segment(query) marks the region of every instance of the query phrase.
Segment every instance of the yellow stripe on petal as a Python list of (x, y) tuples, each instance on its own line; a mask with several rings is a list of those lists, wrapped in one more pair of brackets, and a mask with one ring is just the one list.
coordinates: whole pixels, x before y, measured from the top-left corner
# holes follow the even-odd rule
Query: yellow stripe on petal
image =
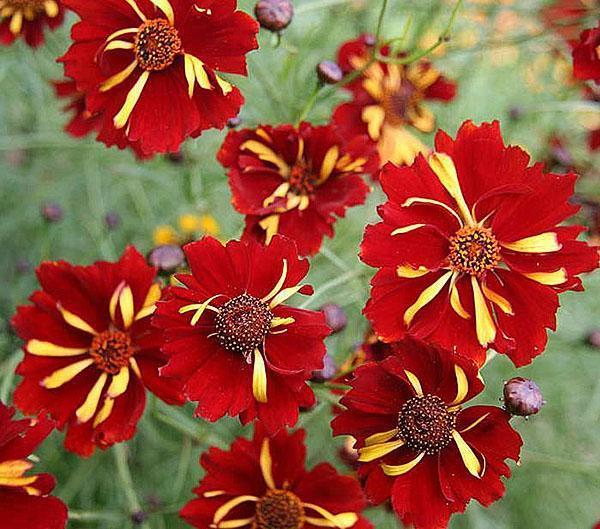
[(24, 487), (33, 483), (38, 479), (38, 476), (22, 477), (4, 477), (0, 476), (0, 486)]
[(264, 140), (271, 143), (273, 141), (271, 136), (269, 135), (265, 129), (261, 128), (257, 128), (255, 132), (255, 134)]
[(419, 378), (413, 373), (411, 371), (405, 370), (404, 370), (409, 382), (413, 388), (417, 396), (422, 397), (424, 394)]
[(279, 173), (286, 178), (290, 173), (290, 169), (287, 163), (270, 148), (258, 141), (254, 140), (248, 140), (241, 145), (240, 150), (249, 150), (258, 156), (261, 160), (269, 162), (275, 165), (279, 169)]
[(268, 438), (265, 438), (262, 443), (260, 455), (260, 465), (263, 478), (266, 484), (269, 489), (276, 489), (276, 485), (274, 479), (272, 469), (272, 459), (270, 449), (270, 443)]
[(392, 477), (396, 477), (407, 473), (419, 464), (424, 457), (426, 453), (421, 453), (415, 458), (407, 463), (400, 465), (392, 465), (382, 464), (381, 467), (384, 473), (388, 476)]
[(194, 56), (192, 56), (192, 62), (196, 79), (201, 88), (208, 90), (212, 90), (212, 86), (209, 79), (205, 69), (204, 64), (201, 60)]
[(358, 462), (370, 462), (385, 456), (386, 455), (401, 447), (405, 444), (404, 440), (400, 439), (399, 440), (366, 446), (358, 450), (359, 457)]
[(232, 499), (227, 502), (217, 509), (214, 514), (213, 519), (213, 523), (218, 527), (220, 522), (237, 506), (247, 502), (258, 502), (259, 498), (255, 496), (246, 495), (242, 495)]
[(215, 74), (215, 76), (217, 83), (221, 90), (224, 96), (225, 96), (232, 92), (233, 90), (233, 85), (219, 76), (219, 75)]
[(364, 108), (362, 112), (362, 120), (368, 125), (368, 134), (373, 141), (378, 141), (381, 136), (381, 132), (385, 119), (385, 110), (380, 106), (376, 105), (372, 105)]
[(336, 144), (328, 149), (325, 155), (321, 166), (320, 175), (320, 180), (323, 181), (328, 179), (334, 169), (337, 162), (339, 158), (339, 148)]
[(129, 286), (125, 286), (121, 292), (119, 299), (119, 304), (121, 311), (122, 316), (125, 329), (128, 329), (132, 324), (134, 320), (134, 302), (132, 290)]
[(26, 348), (29, 353), (36, 356), (59, 357), (65, 357), (76, 356), (87, 353), (88, 349), (86, 348), (70, 348), (61, 346), (48, 342), (33, 339), (26, 343)]
[(134, 61), (124, 69), (106, 80), (100, 85), (100, 92), (104, 92), (108, 91), (125, 81), (133, 72), (137, 67), (137, 61)]
[(446, 204), (442, 202), (433, 199), (429, 199), (421, 197), (409, 197), (402, 205), (402, 207), (409, 207), (415, 205), (433, 205), (441, 207), (454, 216), (462, 227), (464, 224), (463, 220), (458, 214), (458, 213)]
[(124, 128), (128, 121), (136, 105), (139, 100), (150, 75), (150, 71), (144, 71), (140, 76), (127, 95), (124, 105), (114, 118), (113, 121), (115, 128), (120, 129)]
[(455, 364), (454, 368), (457, 385), (457, 393), (456, 397), (452, 403), (449, 405), (452, 406), (462, 403), (468, 394), (469, 386), (468, 379), (464, 371), (460, 366)]
[(191, 99), (193, 97), (195, 86), (196, 80), (193, 63), (192, 56), (188, 54), (184, 54), (184, 71), (185, 75), (188, 85), (188, 95)]
[(470, 474), (479, 479), (483, 475), (481, 474), (482, 468), (480, 462), (472, 449), (456, 430), (452, 430), (452, 436), (456, 444), (461, 456), (463, 462)]
[(384, 443), (397, 436), (399, 432), (399, 428), (393, 428), (395, 429), (384, 432), (379, 433), (372, 435), (365, 439), (365, 446), (368, 446), (376, 444)]
[(301, 503), (305, 509), (310, 509), (315, 511), (325, 519), (332, 523), (334, 527), (341, 529), (348, 529), (355, 525), (358, 520), (358, 516), (356, 513), (350, 512), (334, 514), (319, 506), (311, 503)]
[(472, 424), (460, 431), (460, 433), (464, 433), (468, 431), (473, 429), (486, 419), (490, 414), (491, 413), (486, 413), (475, 421)]
[(291, 297), (300, 291), (305, 285), (297, 285), (297, 286), (284, 289), (279, 292), (272, 300), (269, 305), (270, 309), (274, 308), (288, 300)]
[(112, 322), (116, 324), (116, 310), (119, 300), (120, 295), (125, 285), (125, 281), (121, 281), (113, 293), (110, 300), (109, 305), (109, 312)]
[(430, 167), (436, 175), (440, 182), (455, 201), (459, 209), (466, 224), (471, 225), (475, 224), (474, 220), (468, 207), (463, 194), (458, 177), (455, 165), (451, 157), (446, 154), (434, 152), (429, 157), (428, 161)]
[(137, 5), (135, 1), (136, 0), (125, 0), (132, 8), (140, 18), (141, 20), (145, 22), (146, 21), (146, 17)]
[(252, 387), (254, 398), (261, 403), (267, 403), (267, 378), (264, 360), (258, 348), (254, 353), (253, 376)]
[(162, 295), (161, 287), (158, 283), (154, 283), (150, 288), (143, 303), (143, 307), (147, 307), (155, 305), (160, 299)]
[(274, 328), (279, 326), (290, 325), (294, 323), (295, 319), (291, 317), (284, 318), (278, 317), (274, 317), (271, 322), (270, 327), (270, 328)]
[(156, 310), (157, 309), (156, 305), (150, 305), (152, 306), (147, 306), (142, 308), (136, 315), (135, 317), (135, 321), (138, 321), (152, 315)]
[(493, 342), (496, 336), (496, 326), (489, 308), (480, 287), (478, 279), (472, 275), (471, 280), (472, 285), (475, 310), (476, 332), (478, 340), (481, 346), (487, 347), (489, 343)]
[(129, 367), (126, 366), (121, 368), (118, 374), (113, 376), (112, 380), (107, 392), (108, 396), (114, 399), (120, 396), (125, 393), (129, 384), (130, 376), (130, 372)]
[(391, 232), (392, 237), (393, 236), (410, 232), (423, 227), (427, 225), (425, 224), (413, 224), (411, 225), (406, 226), (399, 228), (398, 228)]
[(114, 407), (115, 402), (113, 398), (107, 397), (104, 402), (102, 407), (96, 416), (94, 420), (93, 427), (96, 428), (101, 424), (107, 420), (110, 416)]
[(203, 493), (202, 494), (203, 497), (208, 498), (212, 498), (221, 496), (226, 494), (226, 491), (222, 490), (216, 490), (214, 491), (207, 491)]
[(409, 265), (401, 265), (396, 268), (396, 272), (398, 277), (405, 278), (416, 278), (421, 277), (430, 273), (430, 270), (423, 266), (419, 266), (418, 268), (414, 268)]
[(139, 379), (142, 379), (142, 376), (141, 371), (137, 362), (135, 358), (133, 357), (132, 356), (129, 360), (129, 363), (133, 371)]
[(501, 246), (516, 252), (531, 253), (549, 253), (559, 251), (562, 247), (558, 240), (558, 235), (554, 232), (547, 232), (541, 234), (529, 237), (513, 242), (500, 242)]
[(57, 304), (57, 308), (61, 314), (66, 323), (82, 331), (94, 335), (98, 335), (97, 331), (86, 322), (78, 316), (71, 312), (65, 309), (59, 304)]
[(172, 26), (175, 24), (175, 20), (173, 8), (168, 0), (150, 0), (153, 4), (159, 8), (166, 16)]
[(453, 281), (450, 290), (450, 302), (453, 309), (458, 315), (464, 319), (470, 319), (471, 315), (466, 311), (460, 300), (460, 297), (458, 289), (454, 280)]
[(273, 237), (277, 234), (279, 229), (280, 216), (279, 214), (275, 214), (264, 218), (259, 221), (259, 225), (265, 232), (265, 244), (269, 245)]
[(482, 282), (481, 286), (484, 296), (489, 300), (498, 306), (505, 314), (512, 315), (514, 314), (512, 306), (508, 300), (499, 294), (493, 291)]
[(405, 312), (403, 318), (405, 325), (408, 327), (411, 323), (418, 312), (435, 298), (442, 290), (451, 278), (454, 272), (450, 271), (436, 280), (432, 285), (423, 290), (413, 305), (410, 306)]
[(561, 268), (561, 269), (554, 272), (544, 272), (528, 273), (522, 274), (526, 277), (542, 284), (550, 286), (557, 286), (562, 284), (566, 282), (568, 278), (567, 272), (565, 268)]
[(54, 372), (42, 380), (40, 384), (47, 389), (55, 389), (74, 379), (76, 376), (94, 363), (93, 359), (89, 358), (69, 365)]
[(29, 461), (25, 460), (8, 460), (0, 463), (0, 478), (6, 478), (21, 477), (25, 472), (29, 470), (33, 467), (33, 463)]
[(260, 300), (266, 303), (268, 302), (279, 293), (286, 281), (288, 272), (288, 266), (287, 259), (283, 259), (282, 264), (282, 272), (276, 284), (272, 290), (264, 297)]
[(223, 521), (218, 524), (218, 529), (236, 529), (248, 526), (252, 524), (256, 517), (252, 516), (252, 517), (244, 519), (240, 519)]
[(56, 1), (54, 0), (46, 0), (43, 4), (46, 15), (50, 18), (55, 18), (59, 13), (59, 7)]
[(134, 48), (134, 43), (125, 41), (117, 40), (113, 40), (106, 45), (104, 49), (105, 51), (116, 50), (130, 50)]
[(19, 10), (14, 13), (12, 17), (9, 25), (9, 29), (13, 35), (17, 35), (21, 32), (23, 24), (23, 12)]
[(102, 392), (108, 376), (106, 373), (102, 373), (92, 388), (82, 405), (77, 409), (76, 413), (79, 423), (87, 423), (94, 415), (98, 407)]

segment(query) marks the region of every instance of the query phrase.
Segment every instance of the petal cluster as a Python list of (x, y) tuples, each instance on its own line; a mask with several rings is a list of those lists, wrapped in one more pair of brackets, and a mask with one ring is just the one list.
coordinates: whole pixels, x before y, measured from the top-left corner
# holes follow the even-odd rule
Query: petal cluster
[(35, 48), (43, 44), (45, 27), (53, 30), (63, 24), (65, 11), (60, 0), (0, 0), (0, 43), (7, 45), (22, 37), (28, 45)]
[(600, 22), (597, 27), (583, 31), (580, 36), (579, 41), (574, 46), (572, 51), (573, 63), (573, 71), (575, 78), (582, 80), (591, 80), (600, 86)]

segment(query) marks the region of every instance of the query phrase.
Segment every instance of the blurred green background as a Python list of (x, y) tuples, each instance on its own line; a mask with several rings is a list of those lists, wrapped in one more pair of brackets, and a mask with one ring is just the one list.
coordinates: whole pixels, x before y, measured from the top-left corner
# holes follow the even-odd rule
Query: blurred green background
[[(46, 45), (35, 52), (19, 42), (0, 51), (0, 397), (10, 402), (14, 368), (22, 353), (8, 323), (16, 305), (24, 302), (37, 283), (32, 268), (43, 259), (64, 259), (80, 264), (117, 257), (129, 242), (145, 253), (152, 248), (154, 227), (164, 224), (176, 225), (179, 215), (189, 213), (215, 216), (223, 239), (239, 237), (243, 218), (232, 209), (225, 174), (214, 158), (225, 132), (210, 132), (184, 145), (183, 162), (175, 163), (166, 156), (141, 164), (129, 153), (106, 148), (92, 139), (73, 140), (61, 131), (66, 120), (48, 82), (61, 77), (62, 67), (54, 62), (68, 48), (71, 15), (63, 28), (48, 36)], [(561, 154), (569, 153), (581, 173), (580, 192), (589, 202), (600, 198), (599, 159), (586, 149), (587, 128), (600, 125), (600, 105), (582, 100), (582, 85), (571, 84), (567, 44), (540, 23), (538, 12), (547, 1), (466, 1), (461, 9), (448, 42), (432, 56), (439, 69), (458, 82), (458, 98), (450, 105), (433, 105), (439, 126), (453, 135), (462, 121), (500, 119), (506, 141), (524, 146), (534, 158), (555, 165)], [(542, 413), (529, 421), (513, 420), (525, 441), (521, 464), (515, 467), (505, 498), (488, 509), (472, 504), (465, 515), (453, 518), (452, 529), (590, 528), (600, 517), (600, 349), (586, 345), (586, 336), (600, 325), (600, 275), (586, 278), (586, 293), (563, 295), (558, 332), (551, 337), (547, 352), (518, 374), (536, 379), (548, 402)], [(72, 508), (71, 528), (123, 529), (134, 526), (129, 513), (137, 506), (150, 513), (143, 528), (170, 529), (186, 527), (175, 513), (191, 496), (191, 489), (201, 476), (197, 458), (211, 443), (225, 448), (242, 430), (236, 420), (226, 418), (214, 426), (191, 418), (193, 408), (171, 409), (151, 397), (137, 436), (122, 451), (109, 450), (84, 461), (61, 450), (62, 434), (56, 432), (37, 453), (42, 460), (36, 469), (52, 472), (60, 480), (56, 492)], [(248, 99), (241, 115), (243, 124), (295, 122), (315, 86), (314, 67), (319, 60), (333, 58), (341, 42), (375, 29), (379, 0), (296, 0), (297, 15), (277, 48), (271, 34), (260, 33), (261, 50), (250, 54), (250, 78), (234, 80)], [(337, 235), (312, 262), (311, 281), (318, 293), (307, 304), (313, 309), (328, 301), (341, 304), (349, 314), (351, 325), (328, 341), (329, 352), (340, 362), (347, 358), (367, 327), (360, 313), (368, 294), (369, 271), (355, 257), (365, 223), (375, 220), (375, 207), (384, 197), (375, 188), (366, 205), (355, 209), (336, 225)], [(385, 38), (397, 37), (409, 17), (413, 19), (406, 47), (428, 47), (444, 29), (455, 2), (391, 0), (384, 27)], [(343, 441), (330, 438), (330, 404), (328, 392), (316, 386), (320, 404), (300, 420), (309, 433), (309, 464), (326, 458), (345, 472), (351, 472), (337, 455)], [(483, 371), (488, 388), (478, 401), (495, 404), (501, 394), (503, 381), (517, 372), (505, 358), (498, 358)], [(347, 96), (329, 91), (308, 116), (312, 122), (326, 123), (334, 105)], [(40, 205), (52, 201), (64, 207), (64, 221), (47, 225), (40, 215)], [(384, 508), (368, 511), (377, 528), (392, 529), (399, 525)], [(135, 498), (114, 468), (123, 468), (123, 456), (128, 456)], [(110, 212), (118, 213), (121, 223), (109, 230), (103, 218)], [(558, 152), (549, 145), (553, 134), (564, 139), (564, 149)], [(590, 208), (585, 209), (578, 220), (590, 223)], [(585, 27), (591, 27), (600, 14), (591, 12)], [(251, 12), (254, 1), (244, 0), (240, 7)], [(431, 146), (432, 136), (422, 137)], [(190, 177), (191, 193), (185, 189)]]

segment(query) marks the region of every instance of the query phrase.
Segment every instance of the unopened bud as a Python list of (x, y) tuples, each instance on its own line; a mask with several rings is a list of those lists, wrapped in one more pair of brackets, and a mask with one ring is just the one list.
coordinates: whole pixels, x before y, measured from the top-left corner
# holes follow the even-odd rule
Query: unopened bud
[(259, 0), (255, 7), (255, 14), (256, 18), (262, 27), (273, 32), (279, 32), (286, 28), (291, 23), (294, 13), (293, 3), (289, 0)]
[(348, 319), (346, 314), (342, 307), (334, 303), (327, 303), (320, 308), (320, 312), (324, 313), (326, 323), (331, 329), (333, 334), (340, 332), (345, 329), (348, 323)]
[(105, 215), (104, 220), (104, 222), (106, 226), (109, 230), (115, 230), (120, 226), (121, 222), (120, 216), (115, 212), (109, 212)]
[(318, 77), (321, 83), (326, 84), (336, 84), (342, 81), (343, 77), (343, 73), (339, 65), (335, 62), (327, 60), (323, 60), (318, 64), (316, 69)]
[(131, 520), (134, 525), (140, 525), (144, 523), (147, 519), (148, 517), (146, 513), (142, 511), (138, 511), (131, 514)]
[(162, 245), (153, 249), (148, 256), (148, 262), (153, 266), (159, 269), (161, 272), (170, 273), (174, 272), (184, 264), (185, 260), (185, 256), (183, 251), (179, 245)]
[(587, 337), (587, 344), (595, 348), (600, 348), (600, 330), (598, 329), (594, 329), (596, 330), (591, 331)]
[(505, 409), (513, 415), (515, 415), (527, 417), (538, 413), (545, 403), (540, 389), (536, 383), (529, 379), (521, 377), (515, 377), (504, 383), (504, 399)]
[(241, 124), (241, 118), (237, 116), (233, 118), (230, 118), (227, 122), (227, 127), (231, 129), (233, 129), (239, 127)]
[(311, 380), (315, 382), (325, 382), (335, 377), (337, 373), (337, 366), (335, 362), (331, 356), (326, 353), (323, 359), (323, 363), (324, 365), (322, 369), (313, 372)]
[(61, 205), (57, 203), (51, 202), (47, 202), (42, 205), (40, 211), (41, 215), (46, 222), (51, 223), (56, 223), (61, 221), (64, 217), (64, 211)]

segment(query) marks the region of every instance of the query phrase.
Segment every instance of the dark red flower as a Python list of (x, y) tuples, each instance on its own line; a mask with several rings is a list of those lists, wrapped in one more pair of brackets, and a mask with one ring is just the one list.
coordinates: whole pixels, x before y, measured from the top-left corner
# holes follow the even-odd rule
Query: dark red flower
[(243, 98), (239, 90), (220, 77), (219, 72), (246, 75), (245, 54), (256, 47), (257, 23), (248, 15), (236, 10), (237, 0), (108, 0), (98, 3), (87, 0), (65, 0), (64, 4), (83, 19), (73, 27), (73, 45), (61, 60), (65, 65), (65, 74), (76, 81), (78, 89), (86, 94), (88, 111), (102, 114), (101, 130), (98, 139), (108, 145), (126, 146), (128, 142), (139, 143), (142, 153), (177, 152), (183, 140), (189, 136), (196, 137), (209, 128), (223, 128), (228, 119), (238, 114)]
[(267, 247), (253, 241), (242, 242), (232, 241), (225, 246), (209, 236), (184, 248), (192, 275), (179, 274), (175, 277), (185, 286), (171, 288), (171, 298), (160, 304), (153, 322), (165, 331), (164, 352), (170, 357), (168, 365), (161, 370), (161, 375), (181, 377), (185, 380), (184, 390), (189, 400), (198, 401), (196, 414), (214, 422), (226, 414), (239, 417), (244, 424), (258, 418), (271, 434), (286, 425), (292, 425), (297, 421), (299, 407), (311, 407), (314, 402), (314, 395), (306, 383), (314, 371), (322, 368), (325, 349), (323, 341), (329, 332), (322, 313), (294, 308), (283, 304), (296, 293), (312, 294), (312, 287), (299, 284), (309, 271), (308, 261), (299, 259), (295, 245), (291, 240), (276, 235)]
[(14, 410), (0, 403), (0, 529), (63, 529), (67, 521), (67, 508), (60, 500), (50, 495), (55, 485), (55, 479), (49, 474), (27, 475), (34, 465), (29, 457), (32, 453), (54, 428), (54, 422), (42, 416), (35, 419), (13, 420)]
[(596, 84), (600, 85), (600, 21), (597, 28), (584, 30), (580, 36), (579, 42), (575, 44), (572, 51), (573, 63), (573, 73), (575, 78), (582, 80), (593, 80)]
[[(101, 129), (102, 118), (100, 113), (91, 113), (87, 108), (85, 94), (78, 90), (75, 81), (68, 80), (56, 81), (52, 83), (57, 97), (71, 100), (64, 108), (64, 112), (72, 111), (73, 115), (70, 122), (65, 127), (65, 131), (74, 137), (79, 138), (83, 137), (93, 132), (97, 132)], [(139, 159), (146, 159), (150, 157), (142, 152), (138, 143), (130, 143), (123, 137), (123, 145), (129, 145)]]
[(190, 501), (181, 511), (181, 515), (189, 524), (200, 529), (214, 528), (265, 529), (319, 529), (326, 527), (341, 529), (370, 529), (374, 526), (360, 514), (367, 504), (359, 484), (353, 477), (340, 475), (329, 463), (321, 463), (308, 472), (305, 467), (306, 450), (304, 442), (305, 433), (302, 429), (290, 435), (284, 431), (272, 438), (265, 436), (261, 429), (257, 428), (252, 441), (239, 437), (228, 451), (212, 448), (202, 456), (200, 462), (207, 473), (194, 492), (199, 498)]
[(488, 346), (508, 356), (518, 366), (526, 364), (544, 351), (547, 341), (546, 328), (554, 329), (559, 292), (584, 289), (577, 275), (598, 268), (598, 250), (576, 240), (583, 227), (558, 225), (578, 211), (578, 207), (569, 203), (577, 176), (572, 173), (561, 175), (545, 173), (541, 164), (529, 167), (530, 157), (521, 148), (504, 146), (498, 122), (479, 126), (467, 121), (459, 130), (455, 141), (442, 131), (436, 135), (436, 151), (427, 158), (419, 156), (411, 167), (398, 168), (390, 164), (382, 170), (381, 184), (389, 199), (378, 211), (384, 222), (367, 227), (361, 251), (362, 260), (379, 269), (372, 282), (372, 294), (365, 311), (379, 337), (387, 342), (397, 341), (408, 334), (471, 357), (481, 366)]
[(24, 379), (17, 388), (14, 397), (16, 406), (25, 413), (34, 414), (47, 409), (61, 429), (67, 428), (65, 443), (67, 449), (84, 456), (92, 455), (95, 445), (103, 449), (132, 437), (145, 406), (147, 388), (169, 404), (181, 404), (183, 400), (176, 380), (166, 381), (158, 378), (158, 368), (166, 362), (160, 350), (162, 335), (150, 325), (150, 318), (161, 295), (160, 285), (154, 282), (156, 272), (133, 247), (129, 247), (117, 263), (98, 262), (90, 266), (75, 266), (62, 261), (44, 263), (36, 270), (42, 289), (34, 292), (30, 298), (32, 305), (19, 307), (12, 321), (14, 327), (25, 343), (25, 358), (16, 370)]
[(353, 435), (359, 450), (359, 475), (366, 480), (366, 494), (373, 503), (380, 504), (390, 497), (395, 511), (405, 524), (412, 524), (417, 529), (444, 529), (453, 513), (463, 512), (472, 498), (486, 506), (502, 497), (505, 489), (501, 477), (511, 475), (505, 459), (518, 460), (522, 440), (509, 424), (510, 415), (500, 408), (492, 406), (474, 406), (464, 408), (464, 404), (484, 390), (475, 364), (463, 357), (408, 338), (397, 345), (393, 355), (380, 363), (369, 363), (359, 368), (350, 384), (352, 388), (341, 401), (348, 409), (332, 421), (334, 435)]
[(600, 128), (596, 129), (594, 129), (589, 132), (588, 137), (588, 148), (592, 151), (596, 151), (600, 149)]
[(30, 47), (37, 47), (44, 43), (44, 27), (46, 26), (52, 30), (61, 25), (64, 20), (64, 9), (61, 4), (61, 0), (0, 0), (0, 43), (9, 45), (22, 36)]
[(268, 242), (276, 233), (295, 239), (301, 255), (312, 255), (319, 251), (324, 236), (333, 237), (336, 216), (343, 217), (347, 208), (364, 203), (369, 190), (360, 175), (377, 170), (376, 152), (366, 136), (352, 136), (345, 141), (332, 126), (315, 127), (303, 122), (298, 129), (289, 124), (275, 127), (263, 126), (253, 130), (230, 131), (217, 157), (222, 165), (229, 169), (229, 181), (233, 196), (233, 204), (239, 212), (246, 215), (246, 229), (244, 237)]
[(575, 44), (582, 29), (582, 25), (584, 20), (589, 13), (593, 0), (556, 0), (553, 3), (546, 6), (541, 10), (541, 18), (545, 25), (559, 35), (568, 43), (572, 45)]
[[(341, 105), (335, 110), (334, 121), (348, 135), (368, 134), (371, 139), (377, 143), (382, 164), (391, 161), (397, 164), (410, 164), (418, 153), (428, 151), (427, 147), (410, 132), (410, 127), (425, 133), (431, 133), (435, 128), (435, 116), (424, 103), (429, 100), (451, 101), (456, 95), (456, 85), (447, 79), (425, 59), (408, 65), (387, 64), (379, 61), (375, 62), (360, 76), (345, 87), (352, 93), (353, 101)], [(341, 48), (338, 55), (338, 61), (345, 74), (365, 67), (373, 50), (369, 36), (364, 35), (357, 39), (346, 43)], [(387, 47), (382, 50), (383, 55), (389, 56), (390, 51)], [(404, 56), (400, 52), (397, 57)]]

